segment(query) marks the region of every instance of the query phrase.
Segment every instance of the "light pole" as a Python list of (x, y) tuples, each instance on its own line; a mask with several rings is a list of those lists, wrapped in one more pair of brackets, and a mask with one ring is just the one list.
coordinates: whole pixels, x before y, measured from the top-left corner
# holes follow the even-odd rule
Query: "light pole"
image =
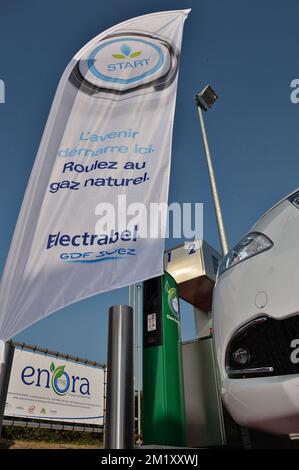
[(201, 92), (195, 95), (195, 98), (199, 116), (204, 147), (208, 169), (212, 193), (215, 208), (217, 223), (219, 234), (222, 250), (223, 255), (226, 255), (228, 251), (228, 246), (224, 224), (223, 219), (219, 198), (215, 176), (210, 152), (207, 137), (204, 121), (203, 115), (203, 111), (207, 111), (214, 103), (218, 97), (210, 85), (207, 85)]

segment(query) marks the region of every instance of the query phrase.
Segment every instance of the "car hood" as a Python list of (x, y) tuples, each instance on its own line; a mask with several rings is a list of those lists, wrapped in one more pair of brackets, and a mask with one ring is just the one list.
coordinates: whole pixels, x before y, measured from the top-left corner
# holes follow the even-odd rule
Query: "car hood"
[(257, 220), (252, 228), (256, 226), (266, 215), (283, 202), (287, 199), (294, 194), (299, 191), (299, 187), (289, 193), (281, 199), (274, 205), (269, 209)]

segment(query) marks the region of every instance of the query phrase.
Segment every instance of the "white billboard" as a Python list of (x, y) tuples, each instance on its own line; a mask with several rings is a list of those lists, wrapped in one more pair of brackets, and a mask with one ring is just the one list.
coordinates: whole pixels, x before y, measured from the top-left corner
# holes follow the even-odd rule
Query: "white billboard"
[(86, 424), (102, 425), (104, 421), (104, 369), (73, 362), (38, 353), (16, 349), (14, 357), (5, 410), (5, 416), (50, 420)]

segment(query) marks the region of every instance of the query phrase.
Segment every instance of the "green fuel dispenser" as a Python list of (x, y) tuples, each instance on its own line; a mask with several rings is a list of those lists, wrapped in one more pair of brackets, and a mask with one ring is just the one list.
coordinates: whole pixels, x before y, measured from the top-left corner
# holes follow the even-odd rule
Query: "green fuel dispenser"
[(143, 285), (143, 441), (145, 445), (155, 444), (159, 445), (180, 446), (186, 445), (186, 429), (182, 361), (180, 325), (179, 298), (177, 284), (169, 273), (165, 273), (164, 275), (145, 281)]

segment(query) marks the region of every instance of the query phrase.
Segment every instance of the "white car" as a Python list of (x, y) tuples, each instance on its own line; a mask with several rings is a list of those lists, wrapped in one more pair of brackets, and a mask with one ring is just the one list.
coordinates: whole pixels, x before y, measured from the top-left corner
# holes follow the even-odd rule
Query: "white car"
[(213, 298), (213, 309), (215, 344), (220, 376), (222, 398), (228, 410), (236, 422), (244, 426), (271, 433), (282, 434), (299, 434), (299, 189), (285, 198), (268, 211), (252, 228), (249, 232), (220, 262)]

